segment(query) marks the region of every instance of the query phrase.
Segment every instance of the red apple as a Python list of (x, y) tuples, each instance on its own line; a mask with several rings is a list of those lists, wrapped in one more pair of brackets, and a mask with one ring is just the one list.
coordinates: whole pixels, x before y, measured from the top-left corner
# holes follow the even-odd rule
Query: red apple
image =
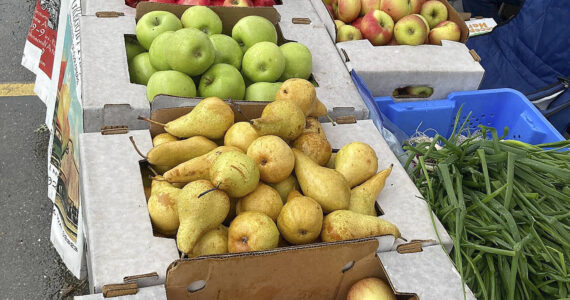
[(173, 4), (177, 2), (174, 0), (150, 0), (147, 2), (163, 3), (173, 3)]
[(379, 10), (381, 5), (382, 0), (361, 0), (361, 10), (360, 15), (363, 16), (367, 14), (369, 12), (373, 10)]
[(136, 4), (137, 5), (139, 1), (137, 0), (125, 0), (125, 4), (131, 7), (136, 8)]
[(426, 0), (410, 0), (411, 6), (411, 14), (419, 14), (422, 6), (425, 1)]
[(360, 31), (361, 29), (361, 24), (363, 17), (360, 17), (356, 19), (350, 24), (353, 26), (359, 29)]
[(271, 7), (277, 4), (276, 3), (274, 0), (252, 0), (253, 6), (259, 7), (257, 6), (266, 7)]
[(370, 41), (372, 45), (378, 46), (387, 44), (392, 38), (394, 27), (394, 23), (392, 19), (386, 12), (379, 10), (375, 10), (368, 13), (363, 17), (360, 29), (364, 37)]
[(224, 0), (211, 0), (210, 3), (211, 1), (211, 6), (223, 6)]
[(331, 16), (335, 16), (335, 14), (333, 9), (331, 5), (325, 5)]
[(385, 12), (392, 17), (393, 21), (396, 22), (405, 16), (409, 15), (411, 12), (411, 4), (409, 0), (382, 0), (381, 6), (381, 10)]
[(347, 300), (358, 300), (371, 299), (380, 300), (396, 300), (396, 297), (390, 286), (384, 281), (378, 278), (370, 277), (361, 280), (353, 284), (350, 289), (347, 295)]
[(198, 5), (207, 6), (211, 5), (210, 0), (178, 0), (177, 3), (177, 4), (182, 5)]
[(455, 22), (446, 20), (440, 23), (434, 28), (429, 32), (429, 43), (436, 45), (441, 45), (441, 41), (444, 40), (459, 41), (461, 35), (461, 31), (459, 27)]
[(361, 10), (361, 0), (333, 0), (333, 9), (337, 18), (345, 23), (349, 23), (356, 19), (359, 15)]
[(230, 7), (249, 7), (253, 6), (252, 2), (249, 0), (225, 0), (223, 4), (223, 6)]
[(396, 37), (392, 37), (392, 38), (388, 44), (386, 45), (390, 46), (399, 45), (395, 38)]

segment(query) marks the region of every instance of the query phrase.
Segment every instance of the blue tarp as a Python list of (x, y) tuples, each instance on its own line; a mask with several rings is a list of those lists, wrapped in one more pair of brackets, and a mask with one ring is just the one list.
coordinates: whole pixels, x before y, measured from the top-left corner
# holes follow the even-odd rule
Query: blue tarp
[[(558, 82), (560, 77), (570, 77), (570, 0), (526, 0), (520, 12), (506, 24), (498, 26), (489, 34), (471, 38), (467, 42), (467, 46), (471, 49), (475, 49), (482, 59), (481, 63), (486, 72), (479, 89), (510, 88), (518, 90), (524, 94), (528, 94)], [(570, 106), (547, 117), (559, 131), (563, 132), (570, 124)], [(567, 91), (550, 105), (550, 110), (570, 102), (570, 92)]]

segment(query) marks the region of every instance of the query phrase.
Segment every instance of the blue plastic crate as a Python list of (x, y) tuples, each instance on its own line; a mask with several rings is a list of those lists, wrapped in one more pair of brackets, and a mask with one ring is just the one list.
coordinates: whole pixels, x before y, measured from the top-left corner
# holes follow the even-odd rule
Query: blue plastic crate
[[(383, 116), (387, 117), (395, 126), (409, 136), (419, 131), (433, 137), (437, 133), (447, 138), (451, 135), (458, 110), (463, 105), (460, 121), (461, 123), (471, 111), (470, 121), (468, 125), (471, 132), (478, 130), (478, 125), (480, 124), (496, 128), (499, 136), (503, 135), (504, 126), (508, 127), (508, 134), (505, 138), (519, 140), (531, 144), (537, 144), (553, 142), (564, 140), (562, 136), (534, 106), (524, 95), (514, 89), (506, 89), (481, 90), (462, 92), (455, 92), (448, 95), (447, 99), (438, 100), (403, 102), (396, 102), (390, 97), (372, 97), (363, 80), (353, 71), (352, 77), (361, 95), (370, 111), (370, 117), (378, 126), (384, 122)], [(386, 127), (393, 131), (393, 128)]]

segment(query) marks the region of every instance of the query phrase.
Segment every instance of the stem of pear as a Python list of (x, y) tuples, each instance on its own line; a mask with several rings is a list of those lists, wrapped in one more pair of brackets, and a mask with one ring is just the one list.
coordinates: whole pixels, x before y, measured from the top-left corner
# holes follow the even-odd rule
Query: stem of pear
[(205, 195), (209, 193), (214, 191), (219, 190), (219, 185), (220, 187), (221, 181), (217, 186), (204, 192), (200, 194), (199, 194), (198, 198), (200, 198)]
[(142, 120), (143, 120), (152, 124), (153, 124), (164, 127), (165, 125), (165, 124), (155, 121), (145, 117), (140, 116), (139, 115), (137, 119)]
[(326, 114), (326, 116), (330, 122), (331, 122), (333, 126), (336, 126), (337, 125), (335, 121), (331, 118), (329, 114)]
[(129, 138), (133, 146), (136, 151), (143, 159), (148, 160), (146, 156), (140, 151), (135, 142), (133, 136), (130, 136)]
[(153, 173), (155, 177), (160, 175), (158, 173), (150, 164), (146, 166), (148, 167), (147, 168)]

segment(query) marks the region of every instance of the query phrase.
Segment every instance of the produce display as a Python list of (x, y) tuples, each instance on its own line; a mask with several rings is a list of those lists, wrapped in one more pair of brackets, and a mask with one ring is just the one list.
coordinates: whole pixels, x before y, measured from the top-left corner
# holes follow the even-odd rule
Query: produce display
[(337, 32), (337, 42), (365, 39), (369, 40), (371, 44), (376, 46), (387, 45), (417, 45), (426, 44), (441, 45), (442, 40), (460, 41), (461, 31), (459, 25), (452, 21), (449, 21), (447, 7), (441, 2), (436, 0), (322, 0), (335, 20)]
[(445, 226), (454, 241), (454, 248), (451, 256), (462, 277), (478, 299), (560, 299), (568, 297), (570, 290), (568, 275), (570, 268), (570, 154), (570, 141), (538, 145), (530, 145), (516, 140), (503, 140), (509, 131), (505, 127), (505, 136), (499, 138), (495, 129), (480, 125), (480, 132), (467, 137), (460, 135), (469, 121), (468, 116), (457, 131), (458, 121), (449, 140), (437, 135), (433, 141), (404, 146), (411, 155), (405, 167), (410, 169), (410, 175), (439, 219)]
[(137, 4), (141, 2), (145, 2), (166, 3), (184, 5), (191, 5), (214, 6), (224, 6), (247, 7), (255, 7), (266, 6), (270, 7), (276, 4), (275, 0), (125, 0), (126, 4), (136, 9)]
[(163, 127), (166, 132), (153, 137), (154, 147), (144, 156), (154, 172), (148, 205), (149, 212), (155, 231), (166, 236), (175, 236), (179, 250), (187, 256), (266, 250), (281, 246), (346, 240), (379, 235), (392, 235), (399, 239), (400, 233), (396, 226), (376, 216), (375, 202), (392, 168), (378, 172), (378, 156), (368, 144), (357, 142), (345, 144), (331, 160), (332, 149), (317, 117), (326, 114), (312, 84), (305, 79), (289, 79), (282, 84), (275, 96), (276, 100), (265, 106), (260, 117), (249, 121), (234, 123), (234, 112), (227, 103), (216, 97), (204, 98), (191, 112), (165, 124), (145, 119)]
[(276, 28), (270, 21), (260, 16), (247, 16), (239, 20), (233, 27), (230, 36), (222, 34), (222, 20), (213, 10), (205, 6), (192, 6), (185, 11), (179, 20), (175, 14), (164, 11), (151, 11), (142, 16), (136, 25), (136, 39), (128, 36), (125, 41), (131, 82), (147, 85), (147, 98), (151, 103), (156, 95), (161, 94), (183, 97), (217, 97), (223, 99), (262, 101), (273, 101), (282, 82), (292, 78), (309, 79), (312, 72), (312, 54), (305, 45), (295, 42), (290, 42), (277, 46), (278, 37)]

